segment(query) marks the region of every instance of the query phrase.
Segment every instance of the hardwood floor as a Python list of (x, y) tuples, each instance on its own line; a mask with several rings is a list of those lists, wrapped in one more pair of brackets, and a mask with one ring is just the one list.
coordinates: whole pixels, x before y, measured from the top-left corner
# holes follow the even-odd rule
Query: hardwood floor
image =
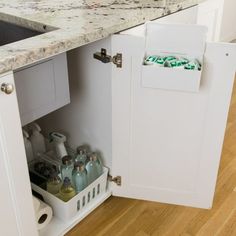
[(69, 232), (66, 236), (147, 236), (151, 235), (156, 236), (216, 236), (236, 236), (236, 83), (235, 83), (228, 121), (222, 156), (213, 207), (211, 210), (205, 210), (179, 206), (142, 201), (113, 197), (109, 199)]

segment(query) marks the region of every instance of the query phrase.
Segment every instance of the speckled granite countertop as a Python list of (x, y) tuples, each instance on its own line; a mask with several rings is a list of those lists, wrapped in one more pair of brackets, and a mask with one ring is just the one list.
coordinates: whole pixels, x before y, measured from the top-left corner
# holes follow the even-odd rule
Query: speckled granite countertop
[(0, 73), (16, 69), (23, 66), (54, 55), (86, 44), (106, 37), (112, 34), (129, 28), (142, 23), (148, 20), (154, 19), (197, 4), (203, 0), (0, 0), (0, 20), (18, 24), (26, 27), (44, 32), (54, 29), (57, 29), (37, 36), (13, 43), (5, 45), (0, 47)]

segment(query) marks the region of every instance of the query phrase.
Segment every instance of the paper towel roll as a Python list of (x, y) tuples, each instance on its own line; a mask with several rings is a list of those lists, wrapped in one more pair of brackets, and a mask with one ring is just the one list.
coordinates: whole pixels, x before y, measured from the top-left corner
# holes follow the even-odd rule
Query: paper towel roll
[(42, 201), (34, 197), (33, 197), (35, 212), (36, 222), (38, 230), (42, 229), (48, 225), (52, 218), (53, 212), (51, 207)]
[(39, 200), (35, 197), (33, 195), (33, 203), (35, 212), (38, 211), (40, 204)]

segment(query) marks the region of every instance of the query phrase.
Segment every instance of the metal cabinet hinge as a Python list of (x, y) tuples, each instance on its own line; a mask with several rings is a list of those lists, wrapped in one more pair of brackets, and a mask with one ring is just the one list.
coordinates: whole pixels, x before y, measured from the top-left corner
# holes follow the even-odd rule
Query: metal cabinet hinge
[(113, 178), (111, 175), (108, 175), (108, 180), (115, 183), (119, 186), (121, 186), (121, 176), (117, 176)]
[(104, 63), (110, 63), (110, 62), (114, 63), (117, 67), (118, 68), (122, 68), (122, 54), (120, 53), (118, 53), (114, 56), (113, 57), (109, 55), (107, 55), (107, 53), (106, 49), (102, 48), (101, 51), (102, 52), (97, 52), (93, 54), (94, 58)]

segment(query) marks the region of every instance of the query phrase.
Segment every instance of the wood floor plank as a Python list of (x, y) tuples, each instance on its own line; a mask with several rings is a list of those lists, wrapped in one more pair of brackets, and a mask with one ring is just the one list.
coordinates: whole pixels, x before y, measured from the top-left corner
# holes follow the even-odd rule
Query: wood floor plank
[(197, 234), (197, 236), (203, 236), (207, 235), (212, 236), (217, 235), (217, 233), (222, 227), (222, 226), (226, 224), (230, 216), (234, 213), (236, 206), (236, 192), (232, 192), (225, 200), (224, 202), (210, 219), (203, 225)]
[(232, 236), (236, 235), (236, 226), (235, 228), (236, 220), (236, 211), (235, 208), (232, 214), (231, 214), (229, 218), (228, 217), (224, 225), (221, 225), (223, 226), (219, 228), (216, 234), (216, 236), (227, 236), (232, 235)]

